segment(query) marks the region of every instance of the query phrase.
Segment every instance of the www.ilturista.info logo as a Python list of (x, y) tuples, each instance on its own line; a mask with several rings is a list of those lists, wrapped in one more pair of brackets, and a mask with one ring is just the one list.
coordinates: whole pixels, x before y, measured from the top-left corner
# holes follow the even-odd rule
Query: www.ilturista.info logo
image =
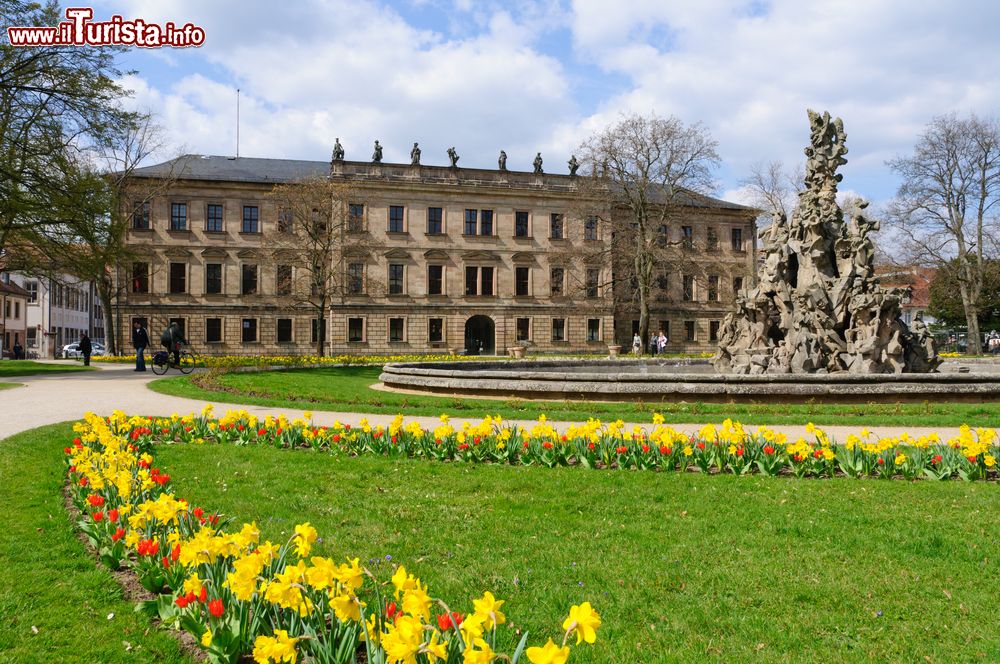
[(97, 46), (122, 45), (146, 48), (175, 47), (181, 48), (201, 46), (205, 40), (205, 30), (189, 22), (180, 27), (173, 22), (161, 24), (147, 22), (141, 19), (125, 20), (122, 16), (114, 15), (107, 21), (93, 22), (93, 8), (80, 7), (65, 9), (66, 20), (53, 27), (10, 26), (6, 29), (11, 46), (78, 46), (82, 45)]

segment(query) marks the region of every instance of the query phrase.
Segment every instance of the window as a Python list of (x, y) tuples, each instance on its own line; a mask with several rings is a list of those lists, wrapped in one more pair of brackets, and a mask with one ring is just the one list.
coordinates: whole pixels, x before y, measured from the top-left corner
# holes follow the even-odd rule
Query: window
[(683, 301), (693, 301), (694, 297), (694, 277), (686, 274), (683, 278)]
[(550, 271), (550, 294), (553, 296), (560, 296), (564, 294), (565, 269), (561, 267), (553, 267)]
[(719, 297), (718, 289), (719, 285), (719, 277), (716, 275), (710, 275), (708, 278), (708, 286), (707, 299), (711, 302), (719, 302)]
[(277, 229), (279, 233), (289, 233), (293, 232), (294, 226), (294, 215), (291, 209), (282, 208), (278, 210), (277, 223)]
[(222, 343), (222, 318), (207, 318), (205, 322), (206, 337), (205, 338), (206, 343)]
[(176, 323), (182, 337), (186, 338), (186, 320), (183, 318), (169, 318), (167, 322), (171, 325)]
[(257, 333), (257, 319), (253, 318), (242, 319), (241, 332), (241, 341), (244, 343), (252, 343), (256, 342), (258, 338)]
[(563, 239), (564, 233), (563, 215), (559, 213), (552, 213), (550, 217), (550, 239)]
[(465, 293), (467, 296), (472, 295), (478, 295), (478, 267), (468, 266), (465, 269)]
[(278, 265), (276, 269), (276, 287), (275, 291), (277, 295), (290, 295), (292, 291), (292, 266), (288, 265)]
[(441, 207), (430, 207), (427, 211), (427, 234), (431, 234), (435, 235), (443, 233), (443, 212)]
[(720, 324), (719, 320), (712, 320), (709, 324), (709, 340), (713, 342), (718, 341), (718, 335)]
[(601, 320), (598, 318), (592, 318), (587, 320), (587, 342), (596, 342), (601, 340)]
[(184, 263), (170, 263), (169, 268), (169, 293), (186, 293), (186, 275), (187, 265)]
[(242, 233), (259, 233), (259, 208), (256, 206), (243, 206), (243, 214), (241, 230)]
[(37, 281), (27, 281), (25, 284), (25, 289), (28, 293), (28, 298), (27, 300), (29, 304), (36, 303), (38, 300), (38, 289), (39, 285)]
[(560, 342), (565, 341), (565, 319), (559, 318), (554, 318), (552, 321), (552, 342)]
[(596, 298), (599, 294), (599, 290), (600, 268), (588, 268), (586, 274), (586, 294), (588, 298)]
[(318, 344), (321, 325), (325, 322), (321, 319), (317, 318), (313, 318), (311, 321), (311, 344)]
[(526, 211), (515, 211), (515, 237), (529, 237), (529, 213)]
[(734, 299), (736, 299), (743, 287), (743, 277), (733, 277), (733, 295)]
[(515, 296), (529, 296), (530, 272), (530, 268), (526, 267), (515, 267)]
[(151, 207), (149, 202), (144, 202), (142, 203), (138, 203), (133, 207), (132, 224), (133, 229), (140, 230), (146, 230), (150, 229), (150, 211)]
[(362, 232), (364, 225), (364, 204), (353, 203), (348, 205), (348, 219), (347, 230), (350, 232)]
[(256, 294), (258, 289), (258, 266), (254, 264), (243, 264), (241, 274), (241, 294), (248, 295)]
[(465, 213), (463, 235), (476, 235), (478, 228), (478, 211), (474, 209), (466, 209)]
[(530, 318), (516, 318), (516, 341), (525, 341), (530, 340)]
[(38, 330), (34, 327), (28, 327), (26, 331), (26, 344), (28, 348), (33, 348), (37, 347), (37, 332)]
[(494, 215), (493, 210), (480, 210), (480, 234), (484, 236), (491, 236), (494, 234), (493, 221)]
[(348, 294), (364, 294), (364, 263), (352, 263), (348, 265), (347, 274), (347, 290)]
[(400, 233), (404, 232), (404, 210), (403, 206), (389, 206), (388, 232), (393, 232)]
[(664, 293), (667, 293), (669, 289), (669, 282), (668, 273), (664, 270), (657, 272), (656, 279), (656, 285), (659, 290)]
[(741, 252), (744, 250), (743, 243), (742, 228), (731, 228), (731, 238), (732, 250)]
[(364, 341), (365, 321), (363, 318), (348, 318), (348, 342), (356, 343), (360, 343)]
[(657, 229), (657, 236), (655, 240), (656, 244), (661, 247), (667, 246), (669, 242), (669, 228), (667, 224), (660, 224)]
[(405, 342), (405, 318), (389, 318), (389, 342)]
[(713, 251), (718, 250), (719, 246), (719, 239), (715, 228), (710, 226), (707, 230), (707, 238), (706, 245), (708, 250)]
[(404, 266), (401, 264), (389, 264), (388, 269), (388, 293), (392, 295), (404, 294)]
[(430, 318), (428, 321), (428, 339), (429, 343), (440, 343), (444, 341), (444, 333), (443, 318)]
[(20, 301), (15, 301), (14, 304), (14, 315), (13, 317), (16, 321), (16, 319), (20, 319), (20, 305), (21, 305)]
[(683, 246), (685, 249), (689, 249), (693, 248), (693, 227), (689, 226), (682, 226)]
[(222, 294), (222, 281), (223, 277), (222, 268), (222, 264), (216, 263), (210, 263), (205, 265), (205, 294)]
[(206, 219), (205, 232), (223, 232), (223, 206), (220, 204), (208, 204), (206, 207)]
[(187, 203), (171, 203), (171, 213), (170, 230), (175, 231), (182, 231), (187, 230)]
[(598, 228), (598, 218), (595, 216), (588, 216), (585, 221), (584, 230), (584, 240), (597, 240), (598, 238), (597, 232)]
[(691, 342), (695, 341), (695, 321), (689, 321), (684, 322), (685, 328), (685, 333), (686, 341)]
[(427, 291), (428, 295), (443, 295), (443, 265), (429, 265), (427, 269)]
[(291, 343), (293, 340), (293, 326), (291, 318), (278, 318), (276, 322), (276, 339), (277, 343)]

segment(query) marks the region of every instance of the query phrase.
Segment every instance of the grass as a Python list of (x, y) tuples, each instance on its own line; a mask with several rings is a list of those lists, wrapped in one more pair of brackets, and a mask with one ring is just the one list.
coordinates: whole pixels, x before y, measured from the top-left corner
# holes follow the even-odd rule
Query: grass
[(5, 360), (0, 362), (0, 378), (5, 377), (24, 376), (42, 374), (66, 372), (87, 371), (93, 371), (94, 367), (85, 367), (81, 364), (61, 364), (43, 363), (30, 360)]
[(0, 390), (10, 389), (12, 388), (24, 386), (22, 384), (18, 383), (4, 382), (0, 382)]
[(147, 619), (134, 613), (134, 604), (124, 599), (119, 585), (108, 571), (98, 566), (75, 535), (63, 501), (64, 470), (62, 449), (73, 436), (68, 423), (40, 428), (0, 441), (0, 475), (3, 479), (4, 499), (0, 504), (0, 562), (0, 662), (186, 662), (174, 637), (153, 627)]
[(728, 417), (755, 424), (802, 424), (811, 421), (818, 425), (897, 426), (996, 426), (1000, 415), (1000, 403), (964, 404), (943, 403), (797, 404), (716, 404), (679, 402), (647, 403), (503, 400), (409, 395), (373, 390), (370, 386), (378, 381), (379, 367), (346, 367), (246, 373), (227, 373), (212, 379), (220, 389), (205, 389), (192, 382), (192, 377), (167, 378), (150, 383), (150, 387), (158, 392), (200, 400), (219, 400), (237, 403), (285, 408), (434, 416), (447, 412), (458, 418), (476, 418), (489, 414), (499, 414), (507, 419), (535, 419), (544, 412), (551, 420), (583, 421), (592, 416), (604, 420), (649, 421), (653, 412), (662, 412), (670, 421), (689, 423), (719, 422)]
[[(531, 631), (535, 642), (558, 636), (560, 622), (570, 604), (590, 600), (605, 620), (596, 647), (575, 649), (574, 662), (771, 661), (997, 661), (1000, 657), (1000, 633), (990, 627), (1000, 605), (995, 589), (1000, 579), (1000, 543), (994, 521), (1000, 501), (994, 484), (834, 480), (824, 481), (670, 473), (592, 472), (577, 468), (479, 466), (370, 458), (339, 458), (328, 454), (267, 448), (176, 445), (158, 448), (158, 464), (173, 476), (178, 495), (246, 521), (255, 520), (267, 537), (284, 541), (298, 522), (310, 521), (324, 538), (317, 551), (334, 557), (359, 556), (388, 577), (387, 555), (424, 579), (436, 595), (463, 608), (486, 588), (508, 601), (504, 609), (517, 627)], [(515, 639), (510, 629), (501, 633), (508, 644)]]

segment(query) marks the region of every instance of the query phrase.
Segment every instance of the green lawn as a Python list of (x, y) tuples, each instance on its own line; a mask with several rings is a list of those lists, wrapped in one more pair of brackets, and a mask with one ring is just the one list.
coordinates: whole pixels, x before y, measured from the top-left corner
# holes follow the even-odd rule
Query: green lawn
[(0, 362), (0, 377), (26, 376), (29, 375), (53, 373), (81, 371), (93, 371), (94, 367), (85, 367), (80, 363), (76, 364), (69, 362), (57, 364), (47, 363), (42, 363), (30, 360), (4, 360)]
[[(311, 521), (323, 538), (320, 554), (398, 561), (428, 582), (433, 593), (464, 608), (486, 588), (507, 600), (505, 611), (516, 627), (530, 630), (539, 642), (555, 635), (569, 605), (590, 600), (604, 620), (596, 647), (575, 649), (573, 662), (766, 661), (997, 661), (1000, 657), (1000, 633), (992, 626), (1000, 606), (1000, 543), (994, 521), (1000, 506), (996, 485), (981, 483), (830, 480), (588, 471), (578, 468), (481, 466), (341, 457), (308, 451), (280, 451), (268, 447), (175, 446), (158, 448), (158, 464), (172, 476), (179, 495), (242, 520), (256, 520), (267, 537), (284, 541), (298, 522)], [(387, 563), (375, 565), (387, 579)], [(510, 630), (502, 631), (508, 644), (514, 640)]]
[[(838, 424), (864, 426), (958, 426), (962, 424), (995, 427), (1000, 419), (1000, 403), (974, 404), (925, 403), (909, 404), (878, 403), (849, 405), (796, 404), (616, 403), (594, 403), (570, 401), (540, 402), (510, 399), (506, 400), (405, 395), (371, 389), (382, 369), (376, 367), (347, 367), (247, 373), (226, 373), (214, 378), (208, 375), (162, 379), (149, 384), (152, 389), (168, 394), (202, 400), (220, 400), (238, 403), (304, 409), (434, 416), (447, 412), (459, 418), (476, 418), (488, 414), (499, 414), (507, 419), (535, 419), (544, 412), (551, 420), (582, 421), (594, 416), (603, 420), (649, 421), (652, 412), (661, 412), (671, 421), (689, 423), (719, 422), (728, 417), (756, 424), (802, 424), (811, 421), (819, 425)], [(206, 389), (193, 383), (192, 379), (215, 381)]]
[(0, 382), (0, 390), (4, 390), (22, 386), (22, 384), (18, 383)]
[(69, 424), (45, 427), (0, 441), (0, 469), (4, 500), (0, 502), (0, 625), (0, 662), (186, 662), (173, 636), (154, 628), (147, 619), (134, 613), (134, 604), (124, 600), (118, 584), (106, 570), (97, 566), (75, 535), (64, 505), (62, 489), (65, 476), (62, 448), (73, 438)]

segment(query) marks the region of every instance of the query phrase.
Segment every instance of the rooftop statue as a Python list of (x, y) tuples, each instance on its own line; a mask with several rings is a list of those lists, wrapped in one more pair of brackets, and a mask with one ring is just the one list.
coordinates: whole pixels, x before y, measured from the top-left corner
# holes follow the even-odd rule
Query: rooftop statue
[(414, 141), (413, 147), (410, 154), (411, 158), (411, 165), (415, 166), (420, 164), (421, 149), (418, 147), (418, 143)]
[(542, 166), (543, 162), (540, 152), (538, 152), (533, 162), (534, 170), (534, 174), (543, 174)]
[(333, 148), (332, 155), (332, 161), (343, 161), (345, 156), (345, 152), (343, 147), (340, 142), (339, 137), (335, 139), (335, 144)]
[(575, 156), (576, 155), (572, 155), (568, 163), (569, 168), (569, 172), (571, 176), (575, 176), (579, 167), (579, 163)]
[(381, 163), (383, 155), (383, 150), (378, 140), (375, 140), (374, 149), (372, 160), (373, 163)]
[(806, 148), (805, 189), (798, 194), (798, 202), (790, 220), (776, 212), (769, 227), (761, 230), (762, 254), (756, 285), (737, 294), (736, 308), (721, 324), (719, 349), (712, 362), (718, 372), (744, 374), (781, 373), (893, 373), (934, 371), (941, 363), (935, 343), (922, 320), (915, 321), (912, 333), (900, 316), (901, 292), (880, 286), (874, 270), (875, 248), (872, 233), (880, 228), (878, 221), (864, 216), (867, 202), (861, 201), (852, 217), (846, 220), (836, 200), (838, 183), (843, 179), (835, 170), (846, 163), (846, 136), (841, 119), (809, 110), (810, 146)]
[(447, 150), (447, 154), (450, 161), (450, 166), (453, 168), (457, 168), (457, 163), (460, 158), (454, 147), (451, 147)]
[(501, 171), (507, 171), (506, 161), (507, 163), (507, 155), (505, 151), (501, 149), (498, 161), (498, 169)]

